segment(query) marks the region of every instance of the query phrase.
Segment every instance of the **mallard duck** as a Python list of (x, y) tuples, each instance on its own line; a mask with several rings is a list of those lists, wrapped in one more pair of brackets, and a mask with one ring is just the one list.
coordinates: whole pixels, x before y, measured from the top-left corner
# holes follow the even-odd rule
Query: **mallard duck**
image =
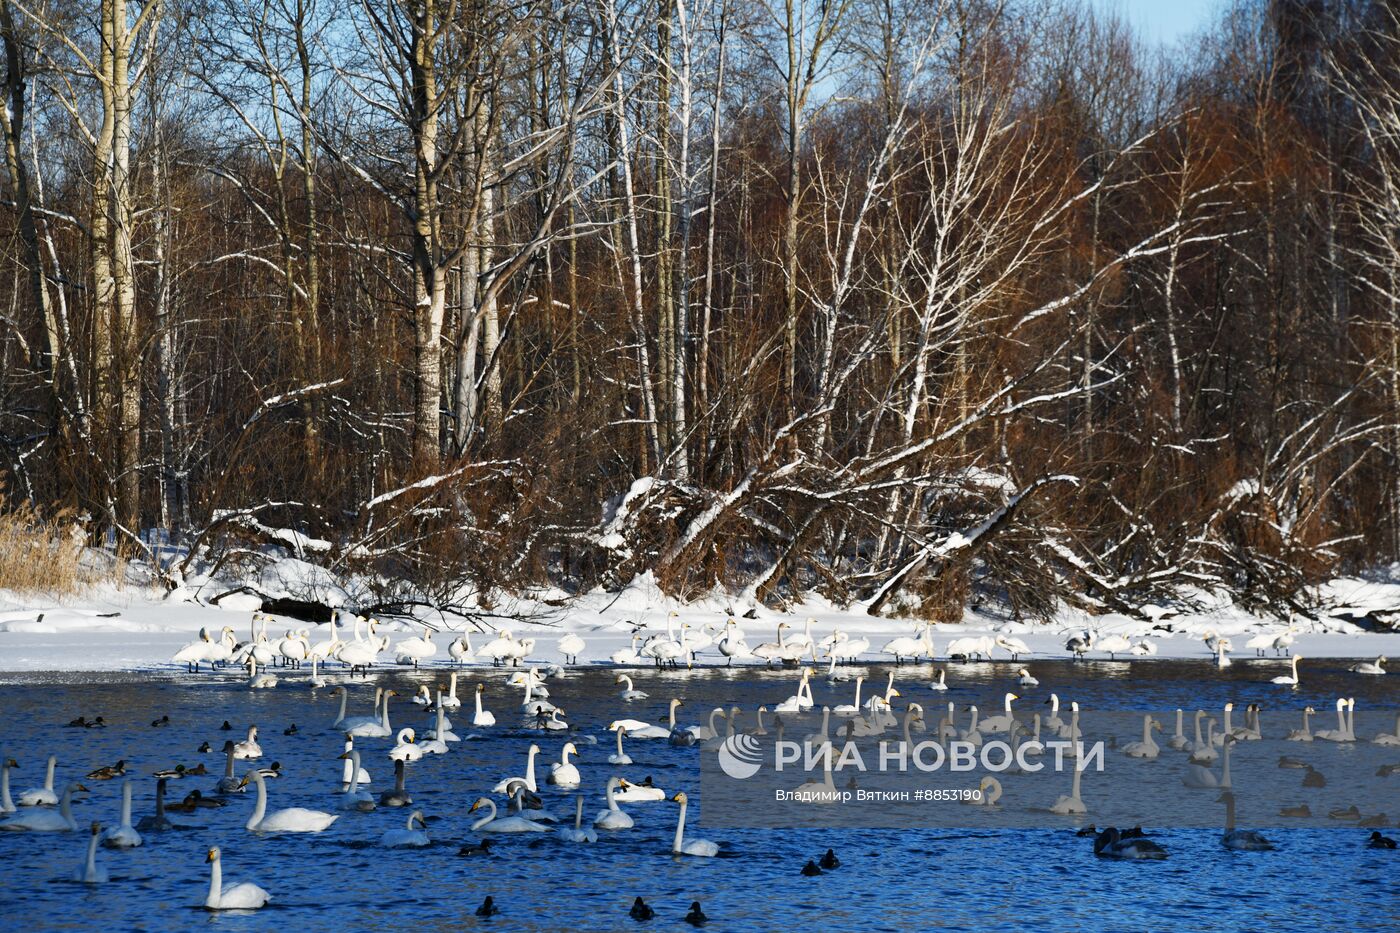
[(127, 774), (127, 769), (125, 760), (119, 760), (116, 764), (102, 767), (88, 773), (87, 777), (96, 780), (108, 780)]

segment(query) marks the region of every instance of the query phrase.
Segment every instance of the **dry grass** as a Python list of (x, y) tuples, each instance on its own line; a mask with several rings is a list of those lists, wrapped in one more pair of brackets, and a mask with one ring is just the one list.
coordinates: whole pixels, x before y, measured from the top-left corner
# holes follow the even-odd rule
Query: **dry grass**
[(83, 545), (75, 532), (72, 512), (64, 510), (46, 518), (28, 502), (13, 503), (0, 494), (0, 589), (25, 594), (68, 595), (78, 593), (94, 582), (100, 574), (82, 564)]

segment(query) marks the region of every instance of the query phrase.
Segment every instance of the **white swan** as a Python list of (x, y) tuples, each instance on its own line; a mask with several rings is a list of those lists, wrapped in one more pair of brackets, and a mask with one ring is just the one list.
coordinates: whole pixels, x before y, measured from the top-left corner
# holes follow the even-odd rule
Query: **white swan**
[(1372, 744), (1391, 747), (1400, 746), (1400, 713), (1397, 713), (1394, 733), (1379, 733), (1372, 739)]
[(597, 832), (592, 828), (584, 828), (582, 824), (583, 810), (583, 798), (580, 794), (576, 799), (576, 813), (573, 827), (561, 827), (558, 831), (558, 836), (565, 841), (577, 843), (593, 843), (597, 841)]
[(477, 727), (486, 727), (493, 726), (497, 723), (494, 714), (484, 709), (482, 699), (485, 688), (484, 684), (478, 683), (475, 692), (475, 711), (473, 717), (472, 724)]
[[(422, 811), (414, 810), (408, 817), (404, 828), (387, 830), (381, 835), (379, 843), (382, 847), (391, 848), (418, 848), (425, 847), (430, 844)], [(421, 828), (415, 829), (415, 823)]]
[(567, 788), (577, 787), (581, 782), (580, 772), (576, 766), (569, 761), (569, 754), (578, 754), (576, 747), (572, 742), (566, 742), (562, 748), (560, 761), (551, 764), (550, 772), (546, 778), (547, 783)]
[(1060, 706), (1060, 702), (1057, 694), (1052, 693), (1046, 703), (1051, 706), (1051, 712), (1049, 716), (1045, 718), (1043, 725), (1048, 732), (1057, 734), (1065, 724), (1059, 715)]
[(261, 746), (257, 741), (258, 729), (255, 725), (249, 727), (246, 739), (235, 744), (233, 753), (236, 760), (255, 760), (261, 758), (262, 754)]
[(615, 683), (620, 684), (625, 684), (625, 688), (620, 695), (623, 700), (636, 700), (645, 699), (648, 697), (647, 693), (634, 688), (632, 678), (625, 674), (616, 676)]
[(484, 797), (476, 800), (468, 812), (473, 812), (480, 808), (487, 808), (488, 813), (470, 826), (472, 830), (478, 832), (509, 833), (536, 832), (547, 832), (546, 826), (520, 816), (497, 817), (496, 803)]
[(335, 814), (302, 808), (288, 808), (267, 813), (267, 797), (265, 781), (261, 772), (255, 769), (243, 778), (242, 784), (246, 786), (250, 781), (256, 784), (257, 797), (253, 812), (244, 827), (249, 831), (271, 833), (319, 833), (331, 826), (340, 817)]
[(618, 728), (613, 730), (616, 735), (616, 752), (608, 756), (608, 764), (619, 765), (625, 765), (632, 764), (633, 760), (623, 749), (622, 741), (625, 730)]
[(1381, 676), (1387, 674), (1383, 666), (1387, 661), (1386, 656), (1378, 656), (1374, 662), (1362, 662), (1350, 667), (1349, 672), (1366, 675)]
[(10, 793), (10, 769), (19, 767), (14, 758), (5, 757), (0, 765), (0, 814), (8, 814), (16, 812), (16, 807)]
[(534, 793), (538, 792), (535, 776), (535, 760), (540, 751), (539, 745), (530, 744), (527, 755), (527, 767), (523, 777), (511, 776), (504, 778), (493, 787), (493, 793), (509, 793), (512, 782), (518, 781), (523, 782), (525, 788)]
[(983, 777), (979, 783), (976, 795), (965, 798), (964, 803), (985, 808), (996, 808), (1003, 794), (1003, 787), (999, 780), (989, 775)]
[(618, 807), (615, 792), (623, 784), (617, 776), (609, 778), (606, 788), (606, 794), (607, 808), (599, 812), (595, 817), (593, 823), (595, 827), (607, 830), (618, 830), (629, 829), (634, 826), (633, 818)]
[(395, 691), (387, 688), (383, 693), (378, 717), (358, 718), (340, 723), (340, 729), (351, 736), (373, 738), (386, 738), (393, 734), (390, 719), (389, 707), (391, 698), (400, 695)]
[(946, 669), (939, 669), (937, 680), (933, 681), (928, 685), (930, 690), (941, 692), (947, 691), (948, 687), (946, 683)]
[(211, 847), (207, 852), (206, 862), (211, 864), (211, 877), (209, 891), (204, 903), (205, 908), (211, 910), (246, 910), (259, 909), (273, 899), (268, 892), (254, 883), (244, 882), (224, 887), (222, 883), (221, 862), (221, 850), (217, 847)]
[(1038, 687), (1040, 683), (1038, 679), (1031, 675), (1027, 669), (1021, 668), (1018, 672), (1018, 684), (1022, 687)]
[(1109, 653), (1111, 660), (1116, 660), (1116, 654), (1131, 651), (1132, 643), (1127, 637), (1120, 634), (1110, 634), (1099, 641), (1096, 647), (1099, 651)]
[(403, 728), (398, 731), (395, 747), (389, 750), (388, 757), (392, 760), (417, 761), (423, 757), (423, 751), (416, 743), (416, 732), (411, 728)]
[(731, 665), (734, 658), (745, 658), (752, 657), (753, 653), (747, 644), (742, 632), (738, 630), (735, 620), (731, 615), (725, 623), (723, 634), (717, 644), (718, 650), (726, 659), (726, 666)]
[(1030, 654), (1031, 650), (1028, 644), (1019, 638), (999, 634), (994, 637), (994, 645), (1011, 653), (1013, 661), (1018, 660), (1021, 654)]
[(671, 849), (672, 853), (678, 855), (687, 855), (699, 857), (715, 857), (720, 849), (717, 844), (711, 841), (702, 839), (684, 839), (684, 832), (688, 802), (688, 798), (684, 792), (679, 792), (671, 799), (680, 805), (677, 825)]
[(45, 784), (39, 788), (34, 788), (24, 791), (19, 795), (18, 802), (19, 807), (51, 806), (58, 804), (59, 798), (54, 788), (54, 783), (56, 763), (56, 756), (52, 755), (47, 758)]
[(1087, 814), (1087, 808), (1081, 797), (1081, 777), (1082, 771), (1079, 761), (1073, 761), (1072, 766), (1073, 774), (1071, 791), (1068, 796), (1060, 796), (1050, 808), (1050, 812), (1062, 815)]
[(1275, 846), (1258, 831), (1235, 829), (1235, 796), (1228, 790), (1219, 797), (1217, 802), (1223, 802), (1226, 806), (1226, 817), (1224, 831), (1221, 841), (1226, 848), (1244, 851), (1263, 851), (1272, 850)]
[(811, 692), (810, 679), (812, 672), (811, 668), (804, 667), (800, 678), (797, 693), (790, 696), (774, 707), (776, 712), (797, 712), (810, 709), (814, 706), (814, 700)]
[(1012, 702), (1020, 697), (1016, 694), (1008, 692), (1004, 694), (1004, 704), (1003, 715), (988, 717), (981, 722), (982, 731), (998, 732), (1009, 731), (1016, 721), (1012, 709)]
[(662, 801), (666, 799), (665, 792), (660, 788), (653, 785), (649, 776), (640, 784), (631, 783), (624, 779), (620, 779), (619, 784), (620, 788), (614, 795), (616, 800), (630, 803)]
[(130, 778), (123, 780), (122, 793), (121, 822), (118, 827), (107, 830), (101, 841), (104, 846), (110, 848), (130, 848), (142, 845), (142, 837), (132, 825), (131, 819), (132, 805), (132, 786)]
[(356, 717), (347, 719), (348, 691), (345, 686), (337, 686), (332, 691), (332, 696), (339, 695), (341, 699), (338, 715), (332, 723), (330, 727), (340, 729), (347, 729), (362, 722), (377, 722), (379, 707), (383, 692), (383, 687), (377, 687), (374, 704), (375, 717)]
[(427, 740), (417, 744), (421, 754), (446, 754), (449, 749), (448, 742), (455, 742), (460, 741), (459, 737), (450, 730), (445, 712), (445, 708), (441, 702), (442, 698), (440, 691), (437, 696), (436, 717), (434, 727), (426, 732)]
[(109, 881), (109, 875), (106, 869), (96, 864), (96, 852), (102, 827), (99, 822), (93, 821), (91, 825), (90, 837), (87, 847), (85, 861), (74, 869), (73, 880), (85, 883), (105, 883)]
[(1346, 714), (1348, 707), (1348, 700), (1340, 697), (1336, 702), (1336, 707), (1338, 723), (1338, 728), (1334, 730), (1320, 730), (1314, 733), (1315, 738), (1321, 740), (1341, 743), (1350, 742), (1355, 740), (1349, 729)]
[(577, 665), (579, 656), (586, 648), (586, 643), (577, 633), (567, 633), (557, 641), (557, 649), (565, 658), (565, 662)]
[(1144, 715), (1142, 741), (1129, 743), (1123, 747), (1123, 752), (1130, 757), (1145, 759), (1154, 759), (1158, 757), (1159, 747), (1153, 739), (1151, 733), (1153, 729), (1161, 730), (1162, 725), (1150, 715)]
[(612, 653), (610, 659), (613, 664), (621, 666), (635, 666), (644, 663), (645, 658), (638, 650), (639, 635), (634, 631), (631, 637), (630, 647), (621, 649)]
[[(608, 730), (623, 729), (629, 738), (644, 739), (669, 738), (671, 732), (670, 728), (654, 725), (635, 719), (619, 719), (611, 722), (608, 726)], [(674, 725), (674, 718), (671, 723)]]
[(360, 790), (357, 776), (360, 771), (360, 753), (352, 748), (348, 750), (339, 757), (347, 761), (351, 778), (349, 785), (341, 795), (338, 805), (340, 809), (361, 812), (372, 812), (376, 807), (374, 799), (369, 792)]
[(278, 677), (274, 674), (266, 672), (261, 674), (258, 673), (258, 662), (255, 656), (250, 655), (246, 662), (249, 672), (249, 679), (247, 684), (250, 689), (268, 689), (275, 688), (279, 682)]
[(1307, 705), (1303, 712), (1303, 728), (1292, 730), (1286, 735), (1286, 740), (1291, 741), (1313, 742), (1314, 738), (1310, 725), (1310, 717), (1316, 713), (1313, 707)]
[(74, 792), (87, 792), (86, 786), (76, 783), (68, 786), (59, 800), (59, 811), (36, 808), (17, 813), (0, 824), (0, 830), (15, 832), (63, 832), (74, 831), (78, 828), (71, 811), (71, 797)]
[(1188, 764), (1187, 773), (1183, 776), (1182, 781), (1185, 786), (1196, 789), (1226, 789), (1231, 787), (1230, 756), (1231, 746), (1237, 741), (1231, 736), (1222, 747), (1222, 770), (1219, 776), (1203, 764), (1193, 763)]
[(1230, 667), (1232, 663), (1227, 653), (1227, 648), (1228, 642), (1222, 639), (1217, 641), (1215, 646), (1216, 658), (1216, 665), (1218, 669), (1224, 669)]
[(916, 659), (926, 655), (931, 657), (935, 654), (931, 641), (928, 636), (928, 630), (926, 625), (918, 624), (912, 636), (899, 636), (885, 643), (881, 650), (882, 653), (892, 655), (899, 666), (904, 658)]
[(343, 749), (345, 753), (341, 757), (345, 762), (342, 769), (342, 784), (344, 789), (348, 789), (353, 782), (363, 785), (368, 785), (373, 782), (368, 771), (362, 767), (357, 768), (349, 754), (354, 748), (354, 737), (347, 734)]
[(1183, 750), (1187, 748), (1189, 743), (1183, 732), (1183, 710), (1178, 707), (1176, 711), (1175, 730), (1173, 735), (1167, 742), (1168, 747), (1174, 750)]
[(464, 632), (450, 643), (448, 649), (449, 655), (456, 664), (460, 665), (475, 659), (475, 651), (471, 643), (469, 632)]
[(405, 639), (394, 646), (394, 652), (397, 663), (402, 664), (411, 663), (416, 670), (420, 663), (429, 660), (437, 654), (437, 646), (433, 643), (431, 632), (425, 625), (422, 636)]
[(1303, 659), (1301, 655), (1294, 654), (1291, 659), (1291, 675), (1282, 675), (1272, 678), (1270, 682), (1277, 685), (1298, 686), (1300, 682), (1298, 668), (1298, 663)]
[(785, 637), (785, 633), (791, 627), (785, 622), (780, 622), (777, 627), (777, 642), (763, 643), (754, 648), (751, 655), (765, 661), (770, 668), (774, 661), (786, 662), (794, 662), (800, 659), (804, 653), (802, 645), (790, 644)]

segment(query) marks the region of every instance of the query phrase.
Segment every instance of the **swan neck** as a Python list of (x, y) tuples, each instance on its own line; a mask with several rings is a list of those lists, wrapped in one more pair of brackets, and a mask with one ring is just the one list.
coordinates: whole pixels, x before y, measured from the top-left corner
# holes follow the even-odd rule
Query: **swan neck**
[(495, 803), (487, 798), (485, 806), (487, 811), (484, 816), (471, 825), (472, 831), (478, 831), (496, 819), (497, 811)]
[(687, 801), (683, 800), (680, 803), (680, 808), (673, 843), (673, 853), (680, 854), (682, 850), (684, 828), (686, 819), (687, 805)]
[(60, 812), (65, 821), (71, 825), (74, 823), (71, 811), (71, 802), (72, 790), (69, 788), (65, 790), (60, 802)]
[(52, 791), (54, 786), (54, 782), (56, 762), (56, 756), (50, 756), (47, 763), (46, 770), (46, 778), (45, 785), (46, 789)]
[(211, 863), (211, 869), (209, 893), (205, 903), (205, 907), (216, 908), (220, 905), (222, 884), (220, 860), (216, 858)]
[(250, 830), (254, 830), (264, 819), (266, 808), (266, 791), (264, 779), (255, 772), (255, 781), (257, 794), (254, 811), (245, 827)]
[(90, 835), (85, 868), (85, 875), (86, 879), (93, 879), (96, 874), (95, 858), (99, 835), (95, 832)]
[(132, 789), (130, 780), (126, 780), (123, 785), (123, 791), (121, 817), (121, 826), (128, 829), (131, 825)]

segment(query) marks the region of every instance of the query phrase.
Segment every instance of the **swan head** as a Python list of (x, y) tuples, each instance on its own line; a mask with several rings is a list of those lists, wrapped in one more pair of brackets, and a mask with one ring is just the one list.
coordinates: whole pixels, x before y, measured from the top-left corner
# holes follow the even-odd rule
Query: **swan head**
[(669, 798), (672, 802), (676, 802), (684, 805), (688, 802), (688, 798), (684, 791), (679, 791), (670, 798)]
[(221, 857), (221, 851), (219, 847), (216, 846), (208, 848), (206, 856), (206, 863), (210, 863), (218, 861)]
[(398, 744), (410, 744), (415, 741), (416, 735), (412, 728), (404, 728), (399, 731), (397, 738)]
[(6, 758), (3, 766), (8, 769), (19, 769), (19, 766), (16, 760), (12, 758)]

